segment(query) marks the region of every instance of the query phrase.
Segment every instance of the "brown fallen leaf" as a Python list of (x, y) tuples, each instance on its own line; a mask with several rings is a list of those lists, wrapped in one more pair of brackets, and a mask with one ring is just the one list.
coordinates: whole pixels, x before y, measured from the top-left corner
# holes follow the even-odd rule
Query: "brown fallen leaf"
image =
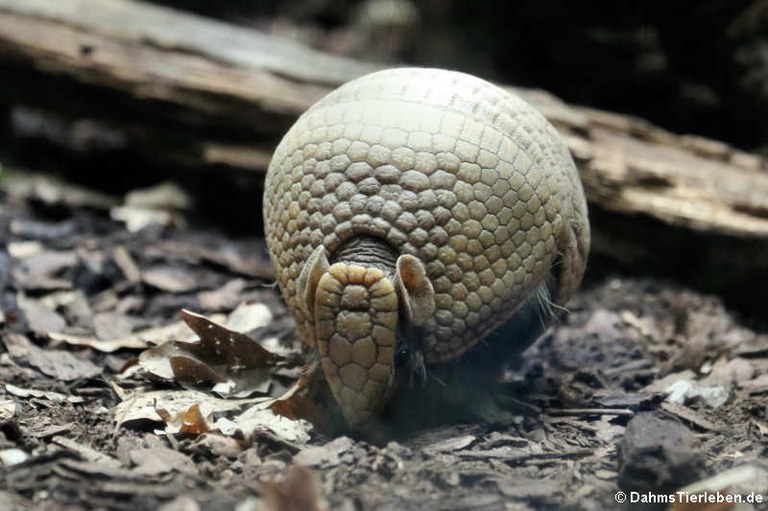
[(169, 356), (169, 363), (174, 376), (177, 381), (198, 384), (209, 382), (223, 383), (227, 381), (226, 375), (218, 371), (204, 362), (178, 348), (178, 346), (172, 346), (177, 353), (173, 355)]
[(291, 388), (286, 391), (282, 396), (274, 401), (269, 407), (274, 413), (293, 420), (306, 420), (321, 429), (327, 429), (333, 425), (332, 420), (339, 420), (328, 410), (335, 410), (326, 403), (330, 395), (329, 389), (325, 387), (326, 383), (319, 369), (319, 365), (315, 363), (306, 367), (302, 375)]
[(203, 416), (239, 411), (250, 405), (260, 403), (271, 402), (272, 398), (263, 397), (248, 399), (222, 399), (202, 392), (190, 390), (163, 390), (159, 391), (124, 393), (115, 411), (116, 431), (125, 424), (139, 423), (142, 427), (146, 427), (146, 422), (164, 422), (162, 417), (158, 413), (158, 409), (165, 410), (170, 415), (181, 415), (194, 405), (198, 405)]
[[(199, 342), (171, 341), (144, 351), (139, 358), (139, 364), (147, 371), (163, 378), (194, 385), (210, 382), (215, 384), (214, 390), (220, 395), (241, 397), (256, 392), (266, 393), (269, 389), (272, 368), (284, 358), (270, 352), (244, 333), (225, 327), (206, 317), (183, 309), (182, 317), (185, 322), (200, 338)], [(233, 312), (228, 323), (249, 331), (271, 321), (271, 315), (263, 304), (249, 304), (245, 314), (240, 307)]]
[(84, 460), (90, 462), (95, 463), (112, 468), (117, 468), (121, 465), (119, 461), (111, 456), (101, 452), (87, 445), (63, 436), (54, 436), (51, 440), (51, 442), (71, 452), (75, 453)]
[[(115, 410), (115, 435), (121, 427), (128, 425), (138, 425), (143, 428), (147, 428), (147, 423), (165, 423), (164, 433), (169, 434), (183, 433), (193, 436), (208, 432), (218, 432), (228, 437), (250, 439), (259, 433), (264, 432), (293, 445), (303, 445), (309, 441), (312, 424), (302, 420), (293, 420), (276, 414), (268, 407), (276, 400), (272, 398), (234, 399), (221, 399), (202, 392), (186, 390), (162, 390), (164, 391), (138, 392), (124, 395), (122, 401)], [(230, 419), (225, 416), (232, 414), (239, 414)], [(214, 416), (221, 416), (214, 422)]]
[[(310, 432), (316, 425), (329, 430), (331, 420), (340, 420), (337, 416), (320, 406), (322, 402), (317, 394), (317, 386), (313, 384), (314, 377), (323, 374), (319, 371), (306, 370), (304, 375), (279, 398), (268, 399), (250, 406), (247, 410), (232, 419), (224, 418), (218, 420), (215, 426), (221, 433), (239, 438), (251, 439), (260, 432), (265, 432), (273, 435), (294, 446), (306, 444), (310, 439)], [(316, 369), (318, 364), (313, 364), (309, 369)], [(328, 391), (322, 395), (329, 397)]]
[(297, 465), (289, 467), (284, 482), (267, 482), (262, 484), (263, 501), (259, 511), (320, 511), (324, 509), (320, 502), (314, 474), (309, 468)]
[(164, 409), (158, 408), (154, 409), (167, 425), (166, 430), (167, 433), (179, 433), (192, 436), (196, 436), (211, 431), (212, 427), (212, 423), (213, 413), (209, 413), (205, 417), (202, 413), (198, 404), (194, 404), (185, 410), (179, 413), (172, 413)]
[(283, 358), (269, 352), (245, 334), (231, 330), (214, 322), (203, 316), (183, 309), (182, 317), (188, 325), (201, 339), (202, 354), (220, 358), (223, 362), (235, 367), (239, 366), (248, 367), (261, 366), (275, 363)]
[(205, 434), (195, 439), (190, 446), (190, 451), (194, 453), (201, 452), (208, 456), (212, 455), (217, 456), (222, 456), (233, 459), (241, 455), (244, 449), (247, 449), (252, 444), (218, 434)]
[[(144, 351), (139, 358), (139, 365), (153, 374), (185, 383), (211, 382), (217, 384), (209, 389), (223, 396), (246, 395), (258, 390), (265, 392), (267, 388), (259, 389), (258, 385), (270, 385), (273, 371), (281, 364), (286, 364), (289, 359), (271, 352), (240, 331), (251, 331), (269, 324), (272, 316), (265, 304), (243, 304), (232, 312), (225, 327), (201, 315), (184, 310), (182, 314), (183, 319), (200, 338), (199, 342), (186, 342), (172, 341)], [(303, 418), (314, 420), (324, 414), (315, 407), (314, 397), (309, 391), (308, 378), (298, 382), (278, 399), (270, 398), (248, 401), (250, 406), (244, 410), (239, 406), (227, 407), (226, 403), (235, 399), (220, 400), (201, 392), (185, 394), (187, 398), (196, 397), (180, 407), (181, 391), (172, 391), (179, 396), (156, 393), (151, 393), (173, 404), (173, 412), (166, 406), (155, 405), (147, 411), (147, 395), (131, 397), (131, 403), (121, 402), (118, 424), (137, 419), (162, 420), (167, 424), (166, 433), (184, 433), (196, 435), (208, 431), (217, 431), (224, 435), (236, 438), (251, 439), (258, 435), (267, 435), (297, 447), (308, 442), (313, 425)], [(223, 416), (212, 423), (212, 411), (223, 412)], [(243, 410), (233, 417), (229, 412)]]
[(309, 419), (308, 415), (311, 415), (309, 408), (313, 404), (309, 401), (308, 394), (308, 380), (304, 375), (279, 399), (275, 400), (269, 408), (274, 412), (285, 417), (292, 419)]

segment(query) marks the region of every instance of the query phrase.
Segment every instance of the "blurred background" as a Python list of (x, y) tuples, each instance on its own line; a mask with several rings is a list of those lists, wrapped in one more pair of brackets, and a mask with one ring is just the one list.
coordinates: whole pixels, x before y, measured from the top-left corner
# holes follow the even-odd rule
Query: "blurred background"
[(225, 0), (213, 3), (200, 0), (161, 0), (164, 4), (252, 27), (334, 53), (384, 62), (447, 67), (472, 73), (500, 82), (545, 89), (570, 102), (639, 115), (675, 132), (700, 134), (752, 150), (768, 152), (768, 3), (764, 0), (654, 0), (642, 2), (618, 2), (606, 0), (551, 0), (500, 2), (489, 0)]
[[(376, 64), (437, 66), (465, 71), (500, 83), (542, 89), (569, 103), (639, 116), (673, 132), (705, 136), (751, 152), (768, 154), (768, 0), (675, 0), (636, 2), (546, 0), (501, 3), (489, 0), (247, 0), (152, 0), (153, 4), (192, 13), (336, 55)], [(5, 0), (5, 31), (18, 31), (10, 49), (0, 47), (4, 78), (0, 83), (0, 153), (7, 160), (44, 164), (53, 157), (88, 156), (75, 164), (103, 166), (105, 162), (90, 158), (102, 150), (124, 150), (120, 160), (127, 163), (138, 155), (121, 146), (127, 128), (114, 122), (145, 115), (138, 123), (145, 127), (148, 115), (160, 129), (177, 98), (163, 97), (160, 105), (147, 101), (131, 104), (117, 87), (89, 74), (102, 71), (122, 79), (136, 71), (122, 68), (134, 64), (144, 75), (143, 89), (129, 94), (151, 100), (157, 92), (148, 89), (165, 86), (158, 78), (182, 83), (195, 66), (179, 69), (177, 76), (163, 77), (180, 59), (152, 68), (145, 62), (157, 58), (142, 48), (131, 48), (144, 42), (177, 47), (180, 53), (205, 53), (220, 34), (198, 36), (189, 27), (181, 38), (175, 34), (175, 21), (152, 14), (135, 15), (128, 2)], [(280, 134), (291, 122), (278, 116), (233, 128), (230, 121), (218, 125), (209, 118), (201, 121), (209, 132), (240, 129), (261, 132), (264, 160)], [(137, 32), (136, 38), (120, 50), (135, 62), (121, 63), (112, 55), (97, 63), (98, 57), (109, 54), (113, 39), (88, 38), (94, 27)], [(43, 25), (21, 27), (17, 13), (44, 18), (53, 12), (68, 29), (86, 22), (84, 32)], [(148, 137), (164, 149), (188, 150), (189, 143), (163, 130)], [(32, 54), (50, 38), (48, 50), (67, 43), (80, 48), (75, 55), (42, 56)], [(152, 41), (152, 35), (142, 34), (144, 23), (168, 32), (168, 41)], [(92, 121), (109, 116), (105, 126), (71, 124), (86, 113)], [(358, 69), (333, 74), (331, 86), (361, 73)], [(208, 58), (241, 58), (231, 41), (227, 50)], [(117, 186), (126, 177), (120, 171), (103, 186)], [(142, 159), (140, 168), (151, 167), (155, 159)], [(83, 67), (88, 58), (95, 62), (85, 75)], [(327, 83), (330, 74), (308, 80)], [(41, 151), (40, 143), (48, 142), (51, 152)], [(228, 133), (219, 138), (230, 141), (238, 136)], [(291, 56), (274, 55), (290, 65)], [(302, 77), (293, 68), (289, 80)], [(241, 53), (258, 53), (245, 46)], [(197, 36), (198, 48), (188, 45)]]

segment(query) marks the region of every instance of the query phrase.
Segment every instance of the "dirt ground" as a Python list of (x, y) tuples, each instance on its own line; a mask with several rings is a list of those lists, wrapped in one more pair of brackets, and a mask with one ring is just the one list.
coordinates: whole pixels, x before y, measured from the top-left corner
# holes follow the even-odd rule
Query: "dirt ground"
[[(569, 305), (570, 314), (523, 354), (488, 395), (449, 419), (420, 421), (421, 407), (411, 405), (409, 429), (368, 441), (315, 427), (296, 416), (311, 417), (305, 402), (285, 396), (302, 369), (295, 329), (271, 281), (271, 271), (260, 239), (234, 239), (189, 223), (184, 193), (174, 190), (114, 198), (42, 178), (16, 176), (3, 180), (0, 209), (0, 509), (117, 510), (435, 509), (440, 510), (768, 509), (764, 503), (711, 506), (618, 504), (617, 491), (665, 493), (709, 477), (705, 490), (730, 489), (731, 493), (768, 495), (768, 336), (765, 325), (732, 313), (718, 299), (667, 282), (616, 275), (593, 268), (582, 290)], [(185, 327), (163, 330), (166, 325), (178, 326), (182, 308), (221, 322), (244, 303), (260, 312), (262, 323), (245, 323), (247, 353), (262, 353), (245, 372), (230, 373), (226, 361), (190, 350), (184, 366), (172, 361), (170, 375), (152, 364), (170, 360), (172, 355), (151, 345), (185, 339), (191, 332)], [(266, 402), (271, 410), (248, 423), (239, 413)], [(228, 393), (209, 381), (233, 382), (239, 393)], [(300, 408), (292, 413), (273, 407), (276, 399)], [(173, 357), (189, 348), (172, 342)]]

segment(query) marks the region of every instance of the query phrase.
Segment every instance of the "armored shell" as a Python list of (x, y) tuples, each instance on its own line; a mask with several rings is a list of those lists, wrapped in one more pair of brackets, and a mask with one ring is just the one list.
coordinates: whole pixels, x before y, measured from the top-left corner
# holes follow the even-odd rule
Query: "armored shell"
[(305, 340), (313, 344), (314, 320), (301, 305), (296, 282), (308, 257), (322, 244), (331, 255), (352, 237), (372, 237), (382, 240), (398, 254), (411, 254), (422, 262), (434, 290), (434, 312), (421, 330), (425, 360), (433, 364), (455, 359), (503, 322), (554, 273), (557, 285), (554, 300), (561, 304), (574, 292), (582, 277), (589, 245), (589, 230), (585, 199), (574, 163), (552, 125), (522, 99), (468, 74), (434, 69), (404, 68), (377, 72), (347, 83), (320, 100), (299, 118), (277, 147), (266, 177), (264, 207), (266, 239), (279, 285)]

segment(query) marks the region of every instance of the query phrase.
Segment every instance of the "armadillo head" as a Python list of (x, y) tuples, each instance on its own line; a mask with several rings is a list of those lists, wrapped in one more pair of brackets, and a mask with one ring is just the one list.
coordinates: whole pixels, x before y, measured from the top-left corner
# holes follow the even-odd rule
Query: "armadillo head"
[(394, 269), (389, 272), (376, 267), (340, 262), (329, 264), (325, 248), (321, 246), (316, 249), (306, 263), (297, 282), (297, 289), (306, 314), (314, 320), (314, 338), (310, 344), (316, 344), (327, 382), (347, 422), (352, 426), (368, 422), (386, 402), (394, 389), (395, 377), (395, 355), (398, 348), (398, 334), (409, 327), (423, 325), (434, 312), (434, 291), (421, 262), (411, 255), (398, 256)]

